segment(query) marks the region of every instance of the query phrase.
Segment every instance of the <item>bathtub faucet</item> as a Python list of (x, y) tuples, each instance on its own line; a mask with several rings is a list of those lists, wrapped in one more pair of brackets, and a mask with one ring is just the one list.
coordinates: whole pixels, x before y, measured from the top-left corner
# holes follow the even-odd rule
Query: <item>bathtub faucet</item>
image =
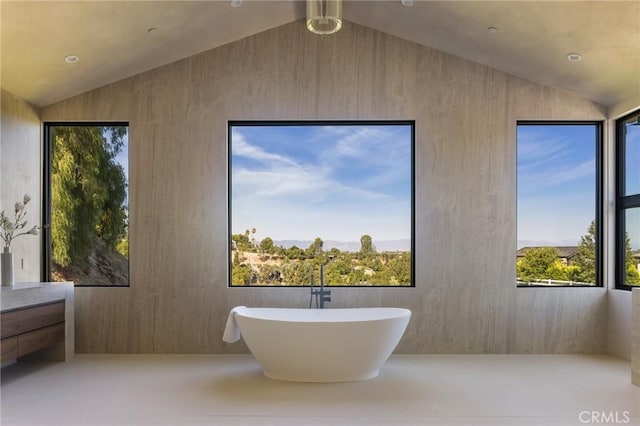
[(315, 290), (314, 285), (314, 279), (312, 273), (311, 282), (311, 297), (309, 307), (310, 309), (314, 295), (315, 296), (316, 308), (324, 309), (325, 302), (331, 302), (331, 290), (324, 290), (324, 266), (322, 263), (320, 266), (320, 288)]

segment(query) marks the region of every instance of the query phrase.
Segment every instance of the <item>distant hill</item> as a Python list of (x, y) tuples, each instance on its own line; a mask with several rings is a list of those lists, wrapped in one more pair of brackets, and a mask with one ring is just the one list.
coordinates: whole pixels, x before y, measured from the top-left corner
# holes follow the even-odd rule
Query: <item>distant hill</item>
[[(377, 252), (390, 251), (410, 251), (411, 245), (410, 239), (403, 239), (401, 240), (389, 240), (373, 241), (373, 244)], [(361, 247), (360, 241), (342, 241), (328, 240), (323, 242), (323, 250), (327, 251), (336, 248), (341, 251), (352, 252), (358, 252)], [(295, 245), (296, 246), (302, 249), (306, 249), (314, 242), (310, 240), (274, 240), (274, 245), (289, 248)]]
[(129, 260), (116, 251), (106, 245), (101, 239), (94, 237), (93, 242), (93, 248), (86, 258), (87, 266), (83, 268), (71, 265), (66, 267), (63, 267), (52, 261), (52, 281), (71, 281), (78, 285), (96, 285), (100, 286), (119, 285), (128, 285), (129, 281)]
[(517, 250), (518, 250), (524, 247), (540, 247), (549, 246), (553, 247), (568, 246), (575, 246), (579, 245), (580, 241), (578, 240), (561, 240), (557, 241), (541, 240), (517, 240)]

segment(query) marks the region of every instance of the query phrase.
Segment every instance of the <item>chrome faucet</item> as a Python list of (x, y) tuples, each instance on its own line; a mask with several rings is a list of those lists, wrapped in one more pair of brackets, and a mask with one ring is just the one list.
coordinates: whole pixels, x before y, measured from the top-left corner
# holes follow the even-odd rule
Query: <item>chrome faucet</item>
[(311, 280), (311, 296), (309, 306), (311, 308), (313, 298), (315, 295), (316, 308), (323, 309), (325, 302), (331, 302), (331, 290), (324, 290), (324, 266), (322, 263), (320, 266), (320, 288), (315, 290), (314, 285), (314, 277), (312, 273)]

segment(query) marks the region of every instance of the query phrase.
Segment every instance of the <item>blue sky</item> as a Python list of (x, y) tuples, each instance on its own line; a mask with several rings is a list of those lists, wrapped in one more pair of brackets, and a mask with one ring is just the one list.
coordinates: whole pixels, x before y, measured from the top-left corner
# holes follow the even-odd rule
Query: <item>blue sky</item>
[(518, 248), (524, 245), (578, 245), (581, 236), (586, 234), (591, 221), (595, 218), (595, 127), (583, 125), (519, 125), (517, 137), (517, 179), (517, 203), (518, 217), (517, 228)]
[(276, 240), (312, 240), (319, 236), (322, 240), (358, 241), (363, 234), (369, 234), (374, 241), (408, 239), (411, 235), (411, 169), (411, 126), (379, 126), (374, 125), (340, 126), (314, 126), (235, 126), (232, 131), (230, 146), (232, 158), (232, 215), (231, 219), (232, 233), (242, 233), (246, 229), (257, 228), (257, 241), (268, 236)]

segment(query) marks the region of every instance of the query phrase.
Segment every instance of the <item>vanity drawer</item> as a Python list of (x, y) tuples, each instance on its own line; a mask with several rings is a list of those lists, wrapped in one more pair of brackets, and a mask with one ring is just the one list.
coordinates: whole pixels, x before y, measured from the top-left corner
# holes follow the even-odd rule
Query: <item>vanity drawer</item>
[(41, 349), (45, 348), (64, 342), (65, 334), (65, 327), (63, 322), (55, 325), (50, 326), (26, 333), (17, 336), (17, 356), (19, 357)]
[(65, 338), (65, 302), (63, 300), (2, 312), (0, 317), (2, 334), (1, 344), (2, 348), (2, 361), (14, 359), (38, 350), (50, 347), (63, 342)]
[(37, 306), (16, 311), (18, 315), (18, 333), (22, 333), (40, 328), (65, 321), (64, 312), (65, 312), (64, 301), (63, 301)]
[(12, 336), (18, 334), (18, 312), (16, 311), (10, 312), (2, 313), (0, 318), (1, 338)]

